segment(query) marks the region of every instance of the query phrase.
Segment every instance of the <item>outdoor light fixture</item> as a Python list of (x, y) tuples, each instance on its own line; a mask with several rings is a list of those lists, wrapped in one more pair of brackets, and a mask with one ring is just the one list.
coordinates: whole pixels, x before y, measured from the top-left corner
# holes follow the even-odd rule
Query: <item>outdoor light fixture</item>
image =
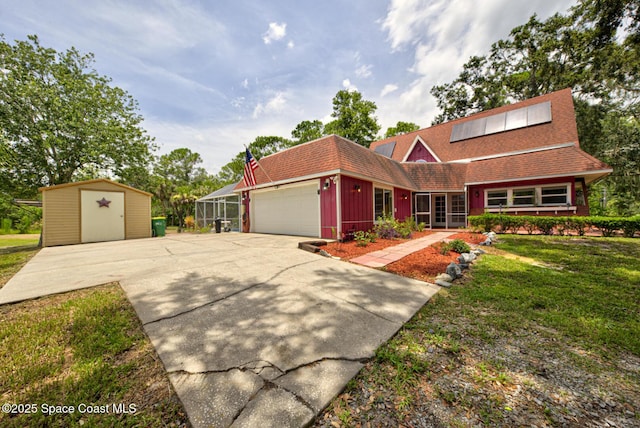
[(330, 186), (330, 178), (326, 178), (324, 183), (323, 190), (328, 190)]
[(402, 198), (403, 200), (407, 200), (408, 199), (408, 195), (406, 194), (402, 194)]
[(354, 186), (354, 191), (355, 191), (359, 193), (361, 192), (361, 186), (357, 184), (355, 185)]

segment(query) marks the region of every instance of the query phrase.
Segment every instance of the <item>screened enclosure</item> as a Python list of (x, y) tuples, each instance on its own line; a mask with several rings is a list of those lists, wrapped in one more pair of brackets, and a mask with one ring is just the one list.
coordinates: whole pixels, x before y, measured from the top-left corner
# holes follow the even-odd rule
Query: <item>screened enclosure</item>
[(199, 229), (204, 227), (213, 228), (215, 224), (215, 220), (219, 217), (222, 221), (222, 228), (226, 231), (240, 231), (240, 195), (232, 192), (236, 185), (235, 183), (224, 187), (201, 198), (196, 201), (196, 224)]

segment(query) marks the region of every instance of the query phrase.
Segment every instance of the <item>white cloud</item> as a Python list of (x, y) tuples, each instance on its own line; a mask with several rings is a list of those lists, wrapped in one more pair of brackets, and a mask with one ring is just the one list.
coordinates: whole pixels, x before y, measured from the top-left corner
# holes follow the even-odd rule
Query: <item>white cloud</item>
[(290, 49), (293, 49), (295, 46), (294, 42), (291, 40), (287, 43), (287, 47)]
[(395, 91), (399, 88), (398, 85), (394, 84), (386, 84), (382, 90), (380, 94), (380, 97), (383, 97)]
[(246, 78), (241, 82), (241, 86), (245, 89), (248, 89), (249, 86), (249, 82), (247, 78)]
[[(387, 40), (392, 53), (413, 54), (412, 64), (408, 68), (412, 81), (404, 92), (395, 94), (397, 101), (387, 108), (388, 100), (379, 104), (381, 117), (387, 114), (394, 119), (413, 121), (424, 126), (437, 114), (437, 107), (430, 91), (433, 86), (453, 80), (460, 72), (464, 63), (473, 55), (483, 55), (489, 52), (491, 44), (508, 36), (511, 29), (526, 22), (535, 12), (542, 21), (556, 12), (564, 13), (576, 0), (559, 0), (555, 2), (544, 0), (530, 0), (525, 3), (508, 0), (484, 0), (481, 7), (473, 0), (392, 0), (388, 8), (386, 17), (380, 21), (381, 27), (387, 34)], [(399, 88), (387, 85), (381, 90), (380, 97), (386, 96)]]
[(284, 92), (279, 92), (273, 96), (266, 104), (258, 103), (254, 109), (252, 116), (255, 119), (265, 114), (281, 112), (283, 110), (287, 102)]
[(349, 79), (344, 79), (342, 83), (342, 86), (349, 91), (356, 91), (358, 90), (356, 86), (354, 84), (353, 85)]
[(283, 23), (279, 24), (275, 22), (271, 22), (269, 25), (269, 29), (265, 32), (263, 36), (263, 40), (265, 44), (270, 44), (271, 42), (280, 40), (286, 36), (286, 28), (287, 24)]
[(371, 68), (374, 66), (370, 65), (363, 65), (358, 68), (357, 68), (355, 72), (357, 76), (363, 78), (367, 78), (371, 76), (372, 74)]

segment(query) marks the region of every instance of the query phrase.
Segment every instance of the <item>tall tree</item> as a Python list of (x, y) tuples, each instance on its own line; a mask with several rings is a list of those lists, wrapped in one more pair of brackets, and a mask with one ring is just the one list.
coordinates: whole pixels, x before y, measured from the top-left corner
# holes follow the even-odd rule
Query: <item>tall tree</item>
[[(258, 160), (264, 157), (278, 152), (287, 148), (291, 147), (296, 144), (288, 139), (277, 136), (258, 136), (248, 147), (255, 159)], [(236, 155), (230, 162), (223, 166), (217, 177), (219, 184), (224, 185), (236, 182), (242, 179), (243, 175), (245, 159), (245, 151), (243, 150)]]
[(154, 166), (154, 174), (151, 180), (152, 191), (161, 204), (164, 216), (170, 211), (178, 218), (180, 227), (183, 217), (192, 213), (187, 211), (192, 207), (191, 201), (196, 193), (196, 189), (202, 190), (202, 183), (209, 183), (209, 177), (205, 169), (198, 166), (202, 161), (200, 155), (187, 148), (179, 148), (159, 157)]
[(336, 134), (351, 140), (367, 148), (376, 137), (380, 128), (377, 119), (374, 115), (377, 109), (376, 105), (373, 101), (364, 100), (361, 93), (357, 91), (340, 90), (333, 99), (333, 111), (331, 115), (335, 119), (325, 125), (324, 134)]
[(98, 74), (93, 67), (93, 54), (82, 54), (73, 47), (63, 53), (41, 46), (37, 36), (28, 36), (28, 41), (16, 41), (13, 45), (0, 38), (0, 138), (6, 165), (1, 178), (15, 195), (34, 197), (38, 187), (73, 181), (76, 177), (89, 175), (118, 176), (128, 167), (148, 165), (153, 149), (152, 140), (141, 126), (143, 118), (137, 113), (138, 103), (125, 91), (112, 85), (109, 78)]
[(441, 111), (433, 123), (438, 123), (571, 86), (573, 91), (579, 137), (582, 149), (612, 164), (616, 172), (606, 179), (610, 193), (625, 194), (626, 205), (640, 208), (640, 186), (630, 186), (630, 179), (639, 175), (636, 144), (638, 101), (640, 97), (640, 35), (639, 4), (637, 0), (583, 0), (565, 15), (556, 14), (545, 21), (539, 21), (535, 15), (526, 23), (513, 29), (509, 37), (492, 45), (489, 55), (482, 57), (472, 57), (464, 66), (458, 77), (449, 83), (432, 87), (432, 92)]
[(293, 139), (295, 139), (295, 143), (299, 144), (317, 139), (323, 136), (324, 125), (320, 120), (316, 120), (310, 121), (306, 120), (299, 123), (291, 133)]
[(420, 126), (412, 122), (408, 122), (398, 121), (395, 127), (388, 128), (385, 134), (385, 138), (389, 138), (394, 136), (412, 132), (420, 129)]

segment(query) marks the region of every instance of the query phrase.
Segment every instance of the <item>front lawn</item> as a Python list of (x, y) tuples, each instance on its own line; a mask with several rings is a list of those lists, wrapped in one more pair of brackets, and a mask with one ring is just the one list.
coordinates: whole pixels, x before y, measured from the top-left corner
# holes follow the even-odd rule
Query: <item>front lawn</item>
[(550, 237), (544, 236), (500, 236), (500, 243), (475, 264), (465, 280), (448, 290), (443, 290), (419, 311), (390, 341), (379, 348), (376, 356), (317, 419), (315, 426), (433, 426), (437, 427), (496, 426), (500, 427), (523, 426), (640, 426), (640, 241), (629, 239)]
[(120, 287), (116, 283), (107, 285), (0, 307), (0, 400), (4, 404), (0, 416), (0, 427), (42, 426), (61, 427), (86, 425), (94, 427), (131, 426), (188, 426), (187, 418), (159, 360), (136, 315)]

